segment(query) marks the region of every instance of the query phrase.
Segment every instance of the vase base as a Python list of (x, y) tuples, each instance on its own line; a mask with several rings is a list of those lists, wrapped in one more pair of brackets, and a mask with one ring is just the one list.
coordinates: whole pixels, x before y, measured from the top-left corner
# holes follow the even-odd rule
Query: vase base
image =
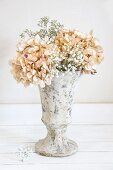
[(35, 148), (35, 152), (41, 155), (49, 157), (65, 157), (73, 154), (77, 152), (78, 148), (77, 144), (75, 144), (77, 143), (71, 140), (67, 140), (66, 144), (63, 144), (60, 148), (59, 145), (57, 145), (53, 143), (49, 142), (49, 144), (47, 141), (47, 144), (45, 139), (41, 139), (43, 140), (40, 140), (36, 143)]

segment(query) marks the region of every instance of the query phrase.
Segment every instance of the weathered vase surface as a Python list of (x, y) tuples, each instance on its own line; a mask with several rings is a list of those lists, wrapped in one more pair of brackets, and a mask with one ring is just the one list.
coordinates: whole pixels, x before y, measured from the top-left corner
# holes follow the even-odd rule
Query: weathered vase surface
[(40, 93), (42, 105), (42, 120), (43, 122), (46, 126), (48, 132), (46, 138), (40, 140), (36, 143), (35, 147), (35, 151), (40, 154), (43, 155), (48, 156), (61, 157), (70, 155), (76, 152), (77, 150), (77, 145), (74, 141), (70, 140), (66, 137), (66, 132), (68, 124), (71, 122), (71, 110), (73, 99), (74, 93), (74, 89), (77, 83), (77, 81), (81, 74), (78, 70), (77, 72), (73, 73), (70, 72), (60, 73), (59, 77), (54, 77), (50, 86), (46, 85), (44, 88), (40, 88)]

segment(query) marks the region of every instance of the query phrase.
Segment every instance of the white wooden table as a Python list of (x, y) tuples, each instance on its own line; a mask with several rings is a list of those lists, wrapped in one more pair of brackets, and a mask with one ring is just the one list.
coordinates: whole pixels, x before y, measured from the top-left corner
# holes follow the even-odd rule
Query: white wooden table
[(46, 133), (46, 129), (41, 122), (41, 109), (40, 105), (35, 104), (31, 105), (27, 104), (21, 105), (22, 104), (14, 105), (2, 105), (1, 103), (0, 108), (0, 170), (4, 170), (4, 169), (8, 170), (12, 169), (16, 170), (20, 169), (25, 170), (29, 170), (29, 169), (33, 170), (37, 169), (38, 170), (48, 170), (46, 169), (53, 170), (59, 169), (72, 170), (113, 170), (113, 104), (78, 104), (73, 106), (72, 123), (68, 129), (67, 133), (68, 137), (74, 140), (78, 143), (79, 149), (78, 153), (69, 157), (59, 158), (53, 158), (41, 156), (35, 153), (31, 154), (30, 158), (22, 163), (18, 158), (16, 153), (19, 147), (26, 147), (28, 146), (32, 148), (34, 153), (34, 146), (36, 141), (41, 138), (45, 137)]

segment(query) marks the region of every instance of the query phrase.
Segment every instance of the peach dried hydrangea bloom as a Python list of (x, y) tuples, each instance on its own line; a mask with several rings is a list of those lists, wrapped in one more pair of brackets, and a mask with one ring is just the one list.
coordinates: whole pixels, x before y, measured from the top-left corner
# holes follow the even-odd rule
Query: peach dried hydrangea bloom
[(42, 87), (44, 87), (46, 83), (47, 84), (49, 85), (51, 82), (52, 77), (53, 77), (51, 69), (52, 65), (51, 65), (52, 63), (50, 57), (49, 58), (50, 53), (50, 49), (49, 45), (43, 45), (39, 43), (34, 39), (29, 39), (28, 41), (19, 43), (17, 46), (17, 55), (15, 59), (11, 61), (12, 67), (12, 72), (14, 76), (14, 77), (18, 82), (22, 82), (25, 86), (27, 86), (31, 84), (38, 84)]
[(83, 64), (83, 70), (84, 72), (89, 74), (90, 73), (94, 74), (96, 71), (97, 70), (93, 69), (93, 66), (97, 65), (95, 64), (100, 64), (103, 59), (103, 49), (100, 44), (98, 40), (95, 38), (94, 37), (92, 33), (90, 33), (84, 40), (84, 52), (83, 50), (84, 60), (85, 60)]
[[(92, 67), (96, 64), (102, 63), (101, 62), (103, 59), (103, 50), (98, 40), (94, 38), (92, 33), (91, 31), (88, 35), (81, 32), (77, 30), (69, 31), (71, 30), (62, 30), (64, 31), (59, 31), (61, 32), (56, 36), (55, 43), (58, 47), (61, 53), (64, 57), (65, 60), (67, 60), (67, 63), (70, 59), (74, 58), (73, 63), (75, 63), (75, 65), (76, 69), (81, 70), (86, 73), (90, 73), (94, 74), (96, 72), (94, 68)], [(75, 60), (76, 62), (76, 63), (74, 62)], [(73, 55), (76, 54), (75, 56)], [(77, 64), (78, 63), (80, 64)]]
[(58, 33), (55, 40), (55, 44), (58, 45), (59, 48), (61, 52), (65, 54), (69, 53), (69, 51), (76, 47), (76, 45), (79, 41), (80, 39), (75, 37), (75, 36), (74, 32), (69, 30), (70, 31), (66, 30), (62, 30), (64, 31), (60, 31), (60, 33)]

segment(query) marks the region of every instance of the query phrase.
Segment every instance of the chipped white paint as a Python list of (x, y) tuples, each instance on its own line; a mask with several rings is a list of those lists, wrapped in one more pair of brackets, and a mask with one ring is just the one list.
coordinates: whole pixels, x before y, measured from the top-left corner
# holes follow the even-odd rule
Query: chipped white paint
[(36, 152), (42, 155), (59, 157), (71, 155), (77, 151), (77, 145), (74, 141), (67, 139), (66, 134), (65, 135), (68, 124), (71, 122), (71, 109), (73, 98), (74, 91), (74, 87), (76, 86), (77, 81), (81, 74), (80, 72), (70, 73), (72, 72), (66, 72), (65, 74), (61, 73), (60, 73), (59, 77), (55, 77), (52, 82), (51, 86), (47, 86), (44, 88), (40, 88), (40, 92), (42, 105), (42, 120), (44, 124), (45, 124), (48, 131), (47, 137), (37, 142), (35, 148)]

